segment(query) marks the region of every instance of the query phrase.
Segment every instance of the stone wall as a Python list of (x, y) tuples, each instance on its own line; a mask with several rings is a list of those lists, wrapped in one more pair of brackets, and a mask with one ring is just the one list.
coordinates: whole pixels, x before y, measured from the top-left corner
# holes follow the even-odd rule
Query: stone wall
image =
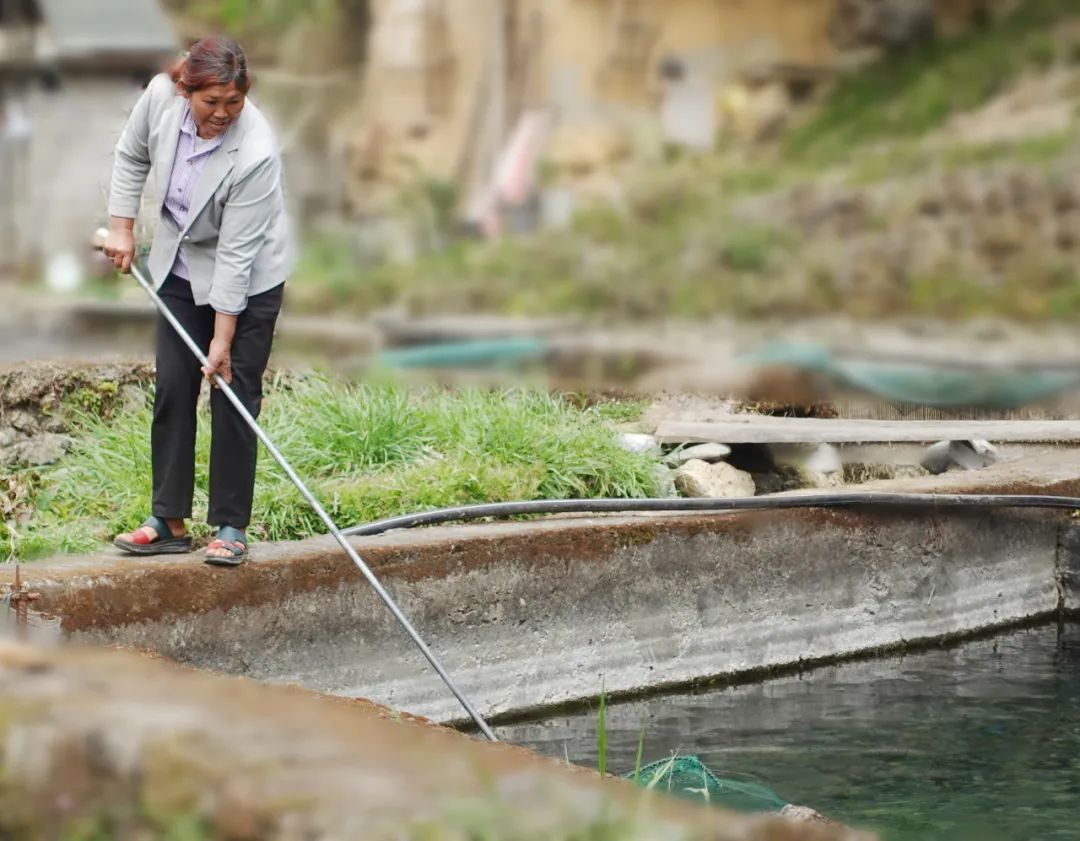
[(153, 380), (153, 365), (145, 362), (118, 362), (83, 365), (38, 363), (0, 371), (0, 471), (19, 465), (42, 466), (57, 461), (70, 445), (65, 400), (82, 410), (105, 415), (118, 401), (146, 399), (143, 388)]

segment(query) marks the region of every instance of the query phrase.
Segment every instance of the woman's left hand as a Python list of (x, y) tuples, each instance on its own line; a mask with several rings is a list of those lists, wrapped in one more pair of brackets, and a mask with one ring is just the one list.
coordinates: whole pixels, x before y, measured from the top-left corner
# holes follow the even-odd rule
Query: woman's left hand
[(215, 374), (220, 374), (227, 384), (231, 384), (232, 379), (231, 356), (231, 343), (215, 337), (211, 342), (207, 356), (209, 362), (209, 366), (201, 368), (207, 379), (213, 382)]

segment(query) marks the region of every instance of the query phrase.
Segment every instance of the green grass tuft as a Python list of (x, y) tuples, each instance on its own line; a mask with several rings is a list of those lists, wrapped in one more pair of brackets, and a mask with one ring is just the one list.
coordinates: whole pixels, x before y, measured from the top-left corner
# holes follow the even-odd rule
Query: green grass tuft
[[(342, 385), (316, 379), (269, 389), (260, 422), (341, 527), (405, 513), (460, 504), (529, 499), (652, 496), (657, 490), (652, 459), (622, 450), (608, 417), (630, 417), (608, 403), (580, 409), (557, 397), (530, 391), (482, 392), (410, 391), (399, 385)], [(107, 420), (83, 411), (74, 411), (76, 447), (56, 465), (40, 472), (35, 487), (35, 513), (29, 522), (4, 536), (10, 554), (31, 558), (57, 552), (91, 551), (116, 533), (134, 527), (147, 515), (151, 492), (149, 433), (152, 412), (148, 404), (116, 410)], [(260, 453), (252, 534), (256, 539), (297, 539), (324, 532), (322, 525), (273, 459)], [(196, 535), (208, 534), (199, 524), (207, 507), (209, 412), (200, 409), (197, 454)]]

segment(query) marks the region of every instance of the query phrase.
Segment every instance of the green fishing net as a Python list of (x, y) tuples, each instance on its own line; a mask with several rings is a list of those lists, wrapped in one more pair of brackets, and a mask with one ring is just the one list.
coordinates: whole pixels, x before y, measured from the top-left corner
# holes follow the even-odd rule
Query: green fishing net
[(758, 366), (784, 365), (826, 376), (837, 383), (893, 402), (948, 408), (1017, 408), (1080, 388), (1080, 374), (1074, 365), (1053, 362), (1019, 365), (972, 365), (963, 361), (955, 362), (889, 358), (868, 353), (861, 357), (852, 353), (838, 353), (823, 345), (773, 342), (740, 359), (743, 363)]
[(765, 785), (752, 781), (718, 777), (694, 755), (677, 755), (665, 760), (654, 762), (624, 776), (641, 787), (707, 803), (745, 813), (778, 812), (789, 804)]

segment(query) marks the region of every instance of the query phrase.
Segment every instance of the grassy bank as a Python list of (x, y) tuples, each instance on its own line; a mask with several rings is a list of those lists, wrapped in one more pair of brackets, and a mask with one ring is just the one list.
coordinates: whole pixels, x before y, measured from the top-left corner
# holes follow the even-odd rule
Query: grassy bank
[[(315, 379), (271, 388), (265, 400), (262, 420), (269, 434), (342, 527), (417, 510), (462, 504), (520, 499), (651, 496), (657, 491), (653, 459), (623, 451), (610, 421), (640, 413), (640, 407), (622, 403), (580, 408), (563, 399), (536, 392), (474, 392), (410, 391), (396, 385), (345, 386)], [(35, 501), (29, 521), (2, 536), (6, 554), (30, 558), (58, 552), (90, 551), (114, 534), (137, 525), (146, 516), (151, 495), (149, 432), (151, 416), (149, 392), (143, 405), (120, 406), (105, 417), (73, 407), (75, 447), (57, 465), (39, 472), (24, 471), (17, 477)], [(260, 458), (252, 536), (259, 539), (297, 539), (324, 532), (322, 526), (277, 465), (263, 453)], [(199, 522), (205, 516), (210, 413), (200, 410), (197, 463), (196, 534), (207, 534)]]

